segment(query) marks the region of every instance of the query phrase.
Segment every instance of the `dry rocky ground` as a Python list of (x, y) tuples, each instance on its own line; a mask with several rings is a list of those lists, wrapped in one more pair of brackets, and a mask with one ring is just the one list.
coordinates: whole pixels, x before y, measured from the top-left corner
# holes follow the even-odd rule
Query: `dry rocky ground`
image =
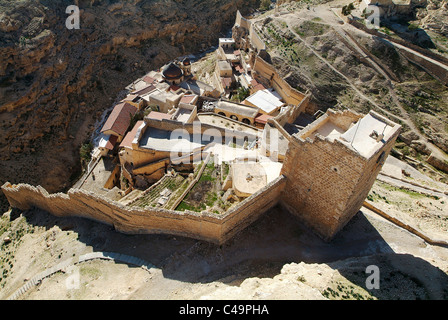
[[(221, 246), (191, 239), (166, 235), (127, 235), (116, 232), (110, 226), (79, 218), (59, 218), (37, 209), (24, 212), (8, 211), (0, 218), (0, 274), (0, 299), (6, 299), (36, 275), (65, 261), (71, 261), (91, 252), (111, 252), (135, 257), (147, 261), (148, 269), (117, 261), (92, 260), (78, 264), (73, 269), (67, 268), (45, 279), (17, 299), (105, 299), (222, 300), (248, 299), (253, 300), (318, 299), (346, 300), (382, 299), (387, 300), (448, 299), (448, 246), (431, 245), (415, 235), (393, 224), (364, 207), (331, 243), (325, 243), (280, 207), (275, 207), (250, 226)], [(436, 240), (448, 241), (447, 195), (437, 197), (378, 180), (367, 197), (375, 206)], [(403, 162), (388, 159), (382, 174), (395, 178), (395, 183), (407, 181), (442, 191), (448, 190), (448, 186), (435, 182)], [(366, 267), (376, 265), (380, 270), (379, 289), (368, 289)], [(79, 275), (76, 288), (72, 283), (74, 274)]]
[[(277, 16), (268, 13), (255, 18), (256, 23), (267, 45), (272, 62), (291, 85), (304, 92), (309, 89), (318, 108), (348, 108), (364, 113), (373, 110), (403, 125), (403, 131), (398, 141), (399, 151), (425, 162), (432, 151), (447, 162), (448, 142), (448, 91), (444, 85), (408, 59), (394, 46), (354, 27), (341, 19), (340, 7), (351, 2), (342, 0), (338, 0), (322, 4), (305, 1), (297, 2), (291, 1), (280, 10), (281, 14)], [(388, 34), (405, 40), (414, 39), (417, 45), (419, 37), (414, 37), (414, 28), (407, 26), (419, 26), (419, 33), (434, 40), (434, 48), (427, 48), (445, 57), (448, 53), (444, 48), (446, 41), (446, 1), (429, 1), (427, 6), (414, 10), (414, 16), (407, 19), (383, 23), (389, 25), (400, 25), (408, 31), (395, 34), (387, 28)], [(369, 53), (369, 58), (365, 60), (363, 51)], [(427, 21), (443, 21), (438, 25)]]
[[(146, 261), (152, 266), (148, 271), (132, 265), (112, 261), (94, 260), (76, 265), (79, 278), (79, 287), (72, 287), (68, 284), (74, 272), (59, 272), (47, 278), (24, 294), (19, 299), (173, 299), (189, 300), (208, 299), (440, 299), (448, 299), (448, 248), (429, 245), (419, 238), (364, 209), (347, 226), (331, 243), (325, 243), (279, 208), (273, 208), (259, 220), (227, 243), (221, 246), (185, 238), (160, 235), (126, 235), (115, 232), (110, 227), (87, 220), (74, 218), (57, 218), (38, 210), (28, 211), (13, 219), (15, 212), (8, 212), (1, 218), (2, 238), (9, 237), (10, 242), (2, 245), (1, 258), (2, 279), (0, 293), (1, 298), (6, 299), (31, 278), (37, 274), (64, 261), (91, 252), (114, 252), (134, 256)], [(366, 267), (374, 264), (380, 269), (380, 289), (367, 289), (366, 284)]]

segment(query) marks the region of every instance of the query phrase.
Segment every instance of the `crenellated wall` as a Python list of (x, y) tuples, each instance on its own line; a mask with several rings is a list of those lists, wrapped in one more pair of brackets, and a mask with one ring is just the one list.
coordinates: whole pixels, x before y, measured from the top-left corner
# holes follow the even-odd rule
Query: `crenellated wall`
[(263, 82), (263, 79), (267, 80), (270, 84), (280, 95), (287, 104), (298, 106), (307, 95), (291, 87), (278, 73), (274, 66), (263, 60), (261, 57), (257, 56), (253, 69), (256, 74), (255, 79), (263, 78), (258, 82)]
[(290, 212), (295, 215), (324, 239), (329, 240), (335, 236), (360, 209), (395, 141), (400, 131), (400, 126), (395, 124), (393, 133), (376, 152), (367, 158), (337, 139), (333, 141), (319, 135), (311, 139), (307, 138), (310, 132), (314, 132), (320, 126), (326, 122), (331, 121), (347, 130), (350, 122), (358, 120), (360, 115), (348, 111), (336, 112), (329, 110), (326, 114), (307, 127), (298, 135), (290, 136), (288, 150), (281, 173), (287, 177), (285, 191), (282, 195), (282, 205)]
[(183, 236), (222, 244), (257, 219), (262, 214), (276, 204), (285, 183), (285, 176), (280, 176), (265, 187), (232, 208), (226, 213), (222, 215), (205, 212), (200, 213), (188, 211), (184, 212), (148, 207), (143, 209), (135, 207), (128, 207), (119, 203), (87, 191), (78, 189), (70, 189), (67, 194), (60, 193), (50, 194), (40, 186), (36, 187), (25, 184), (13, 185), (8, 182), (1, 187), (11, 206), (22, 210), (26, 210), (37, 207), (59, 217), (74, 216), (95, 220), (113, 226), (117, 231), (130, 234), (157, 234), (162, 233)]

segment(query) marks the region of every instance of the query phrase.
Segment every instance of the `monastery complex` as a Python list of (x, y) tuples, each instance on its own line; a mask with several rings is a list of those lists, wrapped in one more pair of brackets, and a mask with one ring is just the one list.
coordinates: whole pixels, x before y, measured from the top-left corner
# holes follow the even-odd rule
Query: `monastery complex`
[(273, 206), (279, 205), (296, 217), (325, 240), (331, 240), (360, 209), (372, 186), (400, 131), (400, 126), (374, 112), (364, 115), (348, 110), (340, 111), (312, 112), (310, 93), (297, 91), (283, 79), (269, 62), (266, 46), (257, 34), (255, 26), (238, 12), (231, 38), (221, 38), (216, 53), (216, 65), (210, 77), (210, 83), (199, 81), (193, 71), (191, 58), (183, 57), (147, 74), (127, 87), (128, 95), (113, 108), (102, 126), (86, 172), (67, 194), (50, 194), (40, 186), (3, 184), (2, 189), (12, 206), (23, 210), (38, 207), (58, 216), (81, 216), (112, 225), (118, 231), (128, 233), (167, 233), (222, 243), (245, 228)]

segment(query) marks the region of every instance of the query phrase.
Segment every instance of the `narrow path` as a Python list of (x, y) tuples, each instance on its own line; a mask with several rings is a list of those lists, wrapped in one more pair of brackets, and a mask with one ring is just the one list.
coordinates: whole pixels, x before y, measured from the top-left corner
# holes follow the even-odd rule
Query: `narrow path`
[(139, 258), (127, 255), (117, 253), (109, 252), (91, 252), (93, 253), (88, 253), (81, 256), (76, 259), (70, 259), (66, 260), (51, 268), (49, 268), (30, 279), (27, 283), (20, 288), (12, 295), (7, 300), (15, 300), (25, 293), (33, 287), (39, 284), (46, 278), (58, 272), (66, 271), (66, 270), (75, 265), (84, 262), (97, 259), (117, 261), (129, 264), (138, 266), (148, 271), (154, 266)]
[[(393, 102), (397, 107), (401, 115), (402, 116), (396, 115), (378, 105), (375, 101), (368, 97), (355, 86), (348, 77), (334, 67), (330, 62), (315, 51), (313, 47), (304, 40), (301, 36), (297, 34), (287, 21), (283, 19), (279, 19), (287, 24), (289, 31), (297, 37), (311, 52), (328, 66), (332, 70), (345, 79), (352, 89), (363, 99), (369, 102), (376, 108), (393, 119), (398, 120), (407, 125), (411, 130), (415, 132), (421, 141), (425, 143), (433, 155), (441, 159), (448, 161), (448, 156), (441, 150), (431, 142), (428, 139), (425, 135), (421, 133), (405, 109), (400, 102), (395, 90), (394, 82), (373, 59), (367, 57), (368, 61), (377, 72), (384, 76), (386, 80), (385, 82), (389, 89), (389, 92)], [(353, 47), (349, 49), (359, 53), (363, 53), (363, 51), (358, 44), (345, 34), (345, 32), (355, 31), (364, 35), (365, 36), (372, 36), (365, 32), (347, 24), (344, 19), (342, 24), (333, 22), (330, 20), (325, 20), (317, 22), (318, 23), (330, 26)], [(396, 47), (402, 50), (406, 50), (414, 53), (421, 57), (431, 61), (447, 69), (448, 69), (448, 66), (427, 57), (409, 48), (383, 39), (385, 41), (391, 45)], [(320, 14), (325, 15), (324, 11), (328, 14), (330, 11), (333, 15), (334, 13), (333, 9), (323, 8), (319, 8), (313, 14), (317, 16)], [(344, 30), (344, 28), (353, 28), (356, 30)]]
[(313, 47), (309, 44), (300, 36), (288, 25), (288, 30), (292, 33), (317, 57), (323, 62), (333, 71), (343, 78), (356, 93), (363, 99), (368, 102), (376, 108), (380, 110), (384, 113), (391, 117), (399, 120), (403, 122), (409, 121), (388, 111), (379, 106), (375, 101), (368, 97), (362, 92), (352, 83), (350, 79), (337, 69), (326, 59), (316, 52)]
[(444, 192), (440, 191), (437, 191), (428, 187), (412, 184), (399, 179), (394, 178), (390, 176), (379, 173), (377, 177), (377, 180), (388, 183), (399, 188), (403, 188), (414, 191), (419, 193), (426, 194), (431, 196), (435, 196), (441, 198), (447, 198), (447, 196)]

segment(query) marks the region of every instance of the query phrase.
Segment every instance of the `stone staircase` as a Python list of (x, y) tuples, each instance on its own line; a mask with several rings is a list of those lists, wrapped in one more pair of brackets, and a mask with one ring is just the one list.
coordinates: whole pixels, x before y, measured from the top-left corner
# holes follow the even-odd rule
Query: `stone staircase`
[(160, 198), (160, 193), (166, 188), (173, 190), (177, 189), (184, 180), (181, 176), (177, 175), (178, 176), (164, 176), (155, 187), (149, 189), (139, 196), (141, 197), (131, 204), (127, 204), (130, 205), (140, 207), (144, 207), (152, 205), (155, 206), (157, 199)]

